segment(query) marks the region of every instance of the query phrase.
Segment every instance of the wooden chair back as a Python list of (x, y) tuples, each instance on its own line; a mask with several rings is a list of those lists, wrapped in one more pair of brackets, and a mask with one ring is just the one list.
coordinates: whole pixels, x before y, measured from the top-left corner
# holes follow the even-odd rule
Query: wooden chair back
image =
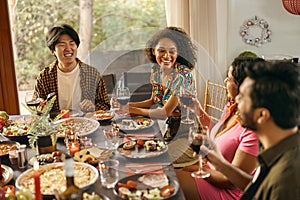
[(225, 106), (227, 101), (226, 98), (226, 87), (223, 85), (209, 81), (208, 79), (206, 82), (205, 96), (204, 105), (204, 109), (207, 114), (208, 112), (208, 114), (213, 121), (216, 122), (219, 120), (223, 112), (224, 106)]

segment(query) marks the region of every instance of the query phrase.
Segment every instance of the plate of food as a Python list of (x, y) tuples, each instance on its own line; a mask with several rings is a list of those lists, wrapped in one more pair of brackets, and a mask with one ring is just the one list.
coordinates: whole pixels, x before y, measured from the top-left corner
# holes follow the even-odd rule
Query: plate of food
[(3, 164), (1, 165), (2, 171), (2, 179), (0, 181), (0, 186), (4, 186), (5, 185), (11, 181), (13, 177), (13, 172), (12, 168), (8, 167), (10, 166), (4, 165)]
[(91, 193), (85, 192), (83, 194), (83, 200), (108, 200), (110, 199), (106, 196), (102, 194), (98, 194), (94, 192)]
[(88, 118), (94, 119), (100, 122), (100, 123), (107, 122), (114, 118), (115, 115), (113, 111), (108, 111), (100, 110), (96, 110), (98, 111), (88, 113), (84, 116)]
[(154, 121), (152, 119), (140, 116), (135, 116), (137, 117), (130, 118), (126, 118), (117, 120), (116, 125), (119, 129), (126, 132), (142, 130), (152, 127), (154, 125)]
[(28, 131), (30, 127), (30, 125), (32, 121), (32, 117), (20, 116), (18, 117), (13, 117), (13, 118), (8, 120), (2, 130), (1, 134), (5, 137), (9, 139), (9, 140), (16, 141), (22, 144), (28, 144)]
[(88, 135), (92, 133), (98, 129), (100, 125), (99, 122), (93, 119), (88, 118), (84, 117), (69, 117), (71, 118), (67, 118), (55, 121), (54, 123), (59, 124), (60, 124), (61, 128), (58, 131), (57, 137), (62, 138), (64, 138), (66, 132), (74, 132), (78, 133), (79, 136), (84, 136)]
[(33, 166), (34, 162), (37, 161), (38, 161), (40, 165), (43, 165), (51, 163), (62, 162), (65, 160), (66, 154), (61, 151), (54, 151), (54, 152), (46, 154), (42, 154), (34, 156), (33, 157), (29, 159), (28, 164), (32, 166)]
[(5, 156), (9, 157), (8, 156), (8, 154), (10, 151), (17, 150), (19, 148), (20, 144), (20, 143), (13, 141), (0, 141), (0, 157)]
[(164, 144), (163, 140), (153, 139), (146, 140), (140, 139), (136, 140), (130, 140), (121, 144), (118, 148), (118, 152), (122, 155), (128, 158), (148, 158), (160, 156), (168, 151), (168, 146)]
[(114, 188), (114, 192), (119, 198), (124, 199), (134, 199), (138, 200), (147, 199), (167, 199), (171, 198), (176, 195), (179, 189), (179, 184), (177, 180), (171, 179), (164, 173), (151, 173), (147, 174), (138, 174), (131, 176), (126, 177), (118, 181)]
[[(40, 179), (41, 191), (42, 195), (49, 196), (54, 196), (54, 189), (57, 189), (59, 193), (63, 192), (66, 188), (66, 180), (65, 176), (64, 163), (60, 162), (58, 163), (53, 163), (45, 165), (40, 166), (39, 170), (41, 174)], [(98, 180), (99, 173), (97, 169), (91, 165), (84, 163), (78, 162), (74, 162), (74, 177), (75, 185), (84, 190), (93, 184)], [(22, 173), (17, 179), (15, 184), (18, 189), (25, 188), (31, 190), (29, 191), (34, 191), (34, 179), (33, 181), (34, 172), (33, 168), (31, 168)]]
[(113, 151), (111, 150), (102, 149), (94, 147), (91, 148), (83, 149), (78, 152), (77, 151), (74, 155), (74, 160), (78, 162), (82, 162), (87, 163), (94, 165), (98, 165), (98, 162), (101, 160), (105, 160), (109, 158), (112, 154)]

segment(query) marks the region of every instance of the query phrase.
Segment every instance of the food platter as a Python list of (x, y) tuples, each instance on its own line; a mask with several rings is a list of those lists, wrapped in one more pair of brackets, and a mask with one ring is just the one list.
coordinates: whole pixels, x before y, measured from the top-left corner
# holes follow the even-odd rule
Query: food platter
[(141, 116), (135, 116), (137, 117), (129, 118), (123, 118), (116, 121), (116, 124), (119, 129), (126, 132), (135, 132), (135, 131), (147, 129), (153, 126), (154, 125), (154, 121), (152, 119)]
[[(177, 180), (173, 179), (172, 179), (164, 174), (137, 174), (135, 175), (129, 176), (122, 179), (118, 181), (118, 182), (115, 186), (113, 192), (114, 190), (115, 195), (122, 199), (129, 199), (128, 196), (132, 197), (132, 199), (141, 199), (140, 195), (143, 193), (143, 196), (147, 191), (151, 191), (155, 194), (161, 194), (163, 188), (170, 186), (174, 191), (168, 195), (164, 195), (166, 196), (164, 197), (161, 196), (154, 199), (169, 199), (175, 196), (179, 190), (179, 184)], [(132, 181), (137, 183), (137, 186), (134, 188), (128, 188), (130, 192), (129, 194), (125, 194), (129, 191), (125, 189), (124, 190), (119, 188), (124, 187), (126, 188), (127, 181)], [(153, 185), (150, 182), (157, 183), (162, 181), (162, 179), (167, 179), (168, 183), (167, 185), (160, 187), (156, 187), (158, 186), (152, 187), (148, 185)], [(145, 177), (146, 175), (149, 183), (150, 184), (145, 183)], [(152, 181), (150, 177), (150, 176), (153, 176)]]
[(109, 111), (97, 110), (99, 111), (91, 112), (86, 114), (85, 117), (97, 120), (98, 121), (101, 123), (107, 122), (114, 118), (115, 116), (114, 112), (113, 111)]
[(97, 165), (100, 160), (105, 160), (109, 158), (112, 154), (113, 153), (112, 150), (102, 149), (94, 147), (91, 148), (83, 149), (78, 152), (75, 153), (74, 158), (75, 161), (80, 162), (88, 163), (94, 165), (96, 164)]
[(98, 198), (94, 196), (97, 196), (101, 198), (101, 200), (110, 200), (108, 197), (102, 194), (98, 194), (94, 192), (91, 193), (85, 192), (83, 194), (83, 200), (95, 200), (93, 199), (97, 200)]
[(15, 141), (20, 143), (21, 144), (28, 144), (28, 130), (30, 126), (30, 124), (32, 120), (32, 116), (22, 115), (24, 116), (11, 116), (6, 125), (2, 130), (0, 134), (12, 141)]
[[(61, 163), (53, 163), (45, 165), (40, 166), (39, 170), (41, 174), (40, 178), (41, 186), (41, 193), (46, 196), (50, 195), (54, 195), (53, 189), (59, 190), (58, 192), (60, 193), (64, 191), (66, 186), (65, 172), (64, 169), (64, 163), (60, 162)], [(99, 175), (97, 169), (91, 165), (85, 163), (76, 162), (74, 165), (74, 177), (75, 185), (82, 189), (86, 189), (97, 181)], [(33, 168), (31, 168), (22, 173), (17, 179), (15, 184), (18, 189), (22, 188), (26, 188), (30, 190), (30, 191), (34, 191), (34, 185), (33, 176), (34, 172)]]
[(160, 140), (155, 139), (151, 140), (144, 140), (138, 139), (140, 140), (133, 140), (122, 143), (118, 148), (118, 152), (125, 157), (130, 158), (140, 159), (145, 158), (150, 158), (159, 156), (167, 152), (168, 150), (168, 146), (164, 144), (164, 142)]
[(4, 179), (0, 180), (0, 186), (3, 187), (1, 186), (5, 185), (11, 181), (13, 177), (13, 172), (12, 168), (8, 167), (10, 166), (4, 165), (2, 164), (1, 166), (2, 170), (2, 174), (3, 178)]
[(4, 156), (8, 156), (9, 151), (16, 150), (17, 150), (20, 145), (20, 143), (13, 141), (0, 141), (0, 157)]
[(55, 121), (54, 123), (56, 124), (60, 124), (63, 128), (61, 128), (63, 129), (58, 131), (57, 137), (62, 138), (60, 137), (65, 137), (65, 133), (66, 131), (70, 131), (75, 132), (79, 134), (79, 136), (84, 136), (88, 135), (92, 133), (98, 129), (100, 125), (99, 122), (93, 119), (88, 118), (84, 117), (69, 117), (71, 118), (67, 118)]

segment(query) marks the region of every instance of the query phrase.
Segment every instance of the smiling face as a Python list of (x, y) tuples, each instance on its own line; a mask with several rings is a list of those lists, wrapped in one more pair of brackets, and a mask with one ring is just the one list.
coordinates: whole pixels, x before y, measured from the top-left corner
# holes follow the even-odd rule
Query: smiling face
[(61, 67), (63, 67), (63, 68), (76, 65), (77, 48), (78, 48), (76, 43), (69, 35), (65, 34), (63, 35), (61, 35), (56, 45), (55, 46), (55, 50), (51, 50), (52, 55), (55, 55)]
[(177, 58), (178, 57), (178, 53), (177, 46), (175, 42), (168, 38), (163, 38), (159, 40), (159, 41), (152, 53), (155, 55), (157, 63), (161, 66), (162, 70), (166, 69), (173, 69)]
[(238, 87), (232, 74), (233, 68), (234, 67), (230, 66), (228, 72), (227, 76), (224, 81), (225, 85), (226, 85), (227, 95), (227, 100), (230, 101), (234, 101), (236, 96), (237, 96), (238, 92)]

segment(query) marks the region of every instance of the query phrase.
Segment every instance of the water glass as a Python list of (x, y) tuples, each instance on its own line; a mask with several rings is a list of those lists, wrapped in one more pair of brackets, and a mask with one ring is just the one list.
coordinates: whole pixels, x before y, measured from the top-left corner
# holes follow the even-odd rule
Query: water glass
[(12, 165), (16, 165), (18, 162), (18, 150), (11, 150), (13, 151), (9, 151), (9, 158), (10, 162)]
[(104, 129), (103, 131), (105, 139), (105, 145), (106, 149), (110, 149), (114, 150), (118, 148), (119, 144), (119, 130), (117, 128), (111, 127), (107, 129)]
[(100, 179), (103, 187), (110, 188), (114, 188), (115, 184), (118, 182), (119, 176), (118, 169), (119, 165), (119, 161), (118, 160), (110, 159), (108, 160), (100, 161), (99, 164)]

